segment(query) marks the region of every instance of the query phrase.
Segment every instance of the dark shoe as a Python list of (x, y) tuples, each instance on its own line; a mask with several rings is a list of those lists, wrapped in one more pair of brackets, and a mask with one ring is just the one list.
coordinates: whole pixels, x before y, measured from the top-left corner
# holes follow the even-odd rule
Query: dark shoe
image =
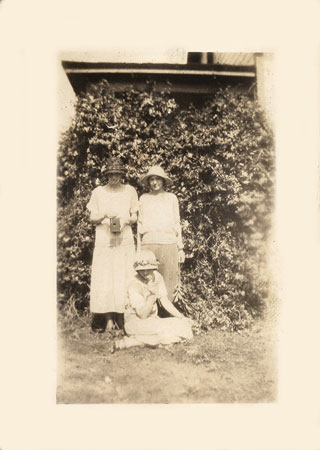
[(95, 333), (99, 333), (101, 334), (105, 332), (105, 329), (103, 328), (96, 328), (92, 326), (91, 325), (91, 330)]
[(113, 316), (113, 320), (117, 329), (122, 330), (124, 330), (124, 314), (122, 313), (114, 313)]
[(111, 349), (111, 354), (113, 354), (117, 351), (121, 350), (121, 349), (125, 348), (124, 342), (120, 340), (115, 340)]
[(114, 342), (110, 351), (111, 354), (113, 354), (117, 351), (117, 347), (115, 343)]
[(100, 333), (101, 333), (105, 332), (106, 326), (106, 314), (102, 313), (94, 313), (92, 320), (91, 328), (93, 332)]

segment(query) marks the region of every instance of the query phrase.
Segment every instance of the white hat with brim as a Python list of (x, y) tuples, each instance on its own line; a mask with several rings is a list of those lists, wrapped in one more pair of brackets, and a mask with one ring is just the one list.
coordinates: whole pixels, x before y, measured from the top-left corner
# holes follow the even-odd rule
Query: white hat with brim
[(148, 264), (144, 265), (140, 264), (138, 264), (135, 266), (135, 270), (137, 271), (142, 270), (157, 270), (158, 268), (158, 266), (156, 265)]
[(141, 176), (139, 180), (139, 184), (146, 187), (149, 187), (149, 178), (152, 176), (156, 176), (160, 177), (164, 180), (166, 185), (169, 186), (173, 184), (172, 180), (168, 177), (163, 169), (159, 166), (152, 166), (148, 171), (147, 173)]
[(135, 270), (139, 271), (140, 270), (146, 270), (150, 269), (154, 270), (158, 269), (158, 264), (159, 264), (153, 252), (149, 250), (141, 250), (137, 256), (134, 266)]

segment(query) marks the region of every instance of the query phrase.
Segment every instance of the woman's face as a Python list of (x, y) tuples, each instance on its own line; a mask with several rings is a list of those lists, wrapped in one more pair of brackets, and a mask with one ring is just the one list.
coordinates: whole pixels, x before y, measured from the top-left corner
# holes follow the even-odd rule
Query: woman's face
[(122, 175), (119, 173), (112, 173), (108, 175), (108, 183), (111, 185), (117, 185), (121, 183)]
[(152, 191), (154, 192), (161, 191), (164, 187), (164, 179), (158, 176), (150, 176), (149, 179), (149, 185)]
[(146, 281), (150, 281), (154, 279), (154, 270), (152, 269), (142, 269), (144, 270), (139, 270), (139, 273), (142, 278)]

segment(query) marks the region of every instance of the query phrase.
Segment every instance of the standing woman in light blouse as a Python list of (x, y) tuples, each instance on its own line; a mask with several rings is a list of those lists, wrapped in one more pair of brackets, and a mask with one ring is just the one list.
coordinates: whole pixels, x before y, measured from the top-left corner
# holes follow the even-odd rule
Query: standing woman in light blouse
[(179, 263), (183, 263), (185, 259), (181, 233), (180, 217), (178, 200), (175, 194), (166, 191), (167, 188), (172, 185), (172, 181), (160, 166), (154, 166), (149, 169), (147, 173), (140, 178), (139, 183), (150, 191), (142, 195), (139, 202), (138, 231), (138, 246), (143, 250), (151, 250), (154, 254), (159, 262), (159, 271), (163, 277), (166, 287), (168, 295), (168, 299), (172, 302), (175, 289), (178, 283), (179, 271)]
[(91, 327), (94, 332), (102, 332), (113, 329), (117, 323), (119, 328), (123, 328), (125, 304), (126, 304), (127, 286), (134, 272), (133, 267), (135, 256), (135, 249), (133, 235), (131, 227), (137, 220), (138, 200), (137, 192), (131, 185), (122, 183), (126, 172), (125, 168), (120, 160), (116, 158), (110, 158), (106, 172), (108, 180), (107, 184), (94, 189), (87, 207), (90, 213), (90, 221), (95, 227), (95, 242), (91, 273), (90, 300), (90, 311), (94, 314)]

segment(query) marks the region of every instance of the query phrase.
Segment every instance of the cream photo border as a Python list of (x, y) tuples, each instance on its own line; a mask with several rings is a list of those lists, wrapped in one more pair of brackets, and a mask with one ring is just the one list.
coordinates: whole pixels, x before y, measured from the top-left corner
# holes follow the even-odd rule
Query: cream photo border
[[(319, 261), (319, 81), (320, 52), (317, 19), (319, 4), (313, 1), (285, 2), (197, 2), (191, 5), (184, 2), (163, 2), (152, 7), (150, 2), (113, 3), (100, 1), (84, 2), (23, 2), (0, 2), (0, 39), (4, 64), (1, 79), (1, 92), (3, 117), (1, 183), (3, 258), (3, 297), (1, 318), (2, 366), (0, 421), (0, 448), (28, 450), (95, 450), (101, 449), (124, 450), (255, 449), (319, 448), (319, 290), (318, 283)], [(145, 50), (157, 52), (167, 48), (200, 51), (258, 51), (274, 53), (275, 59), (274, 123), (275, 127), (277, 171), (274, 239), (276, 251), (274, 266), (281, 306), (278, 353), (279, 373), (279, 395), (276, 404), (226, 405), (56, 405), (56, 312), (55, 287), (56, 257), (55, 242), (56, 220), (56, 156), (58, 136), (58, 55), (64, 51)]]

